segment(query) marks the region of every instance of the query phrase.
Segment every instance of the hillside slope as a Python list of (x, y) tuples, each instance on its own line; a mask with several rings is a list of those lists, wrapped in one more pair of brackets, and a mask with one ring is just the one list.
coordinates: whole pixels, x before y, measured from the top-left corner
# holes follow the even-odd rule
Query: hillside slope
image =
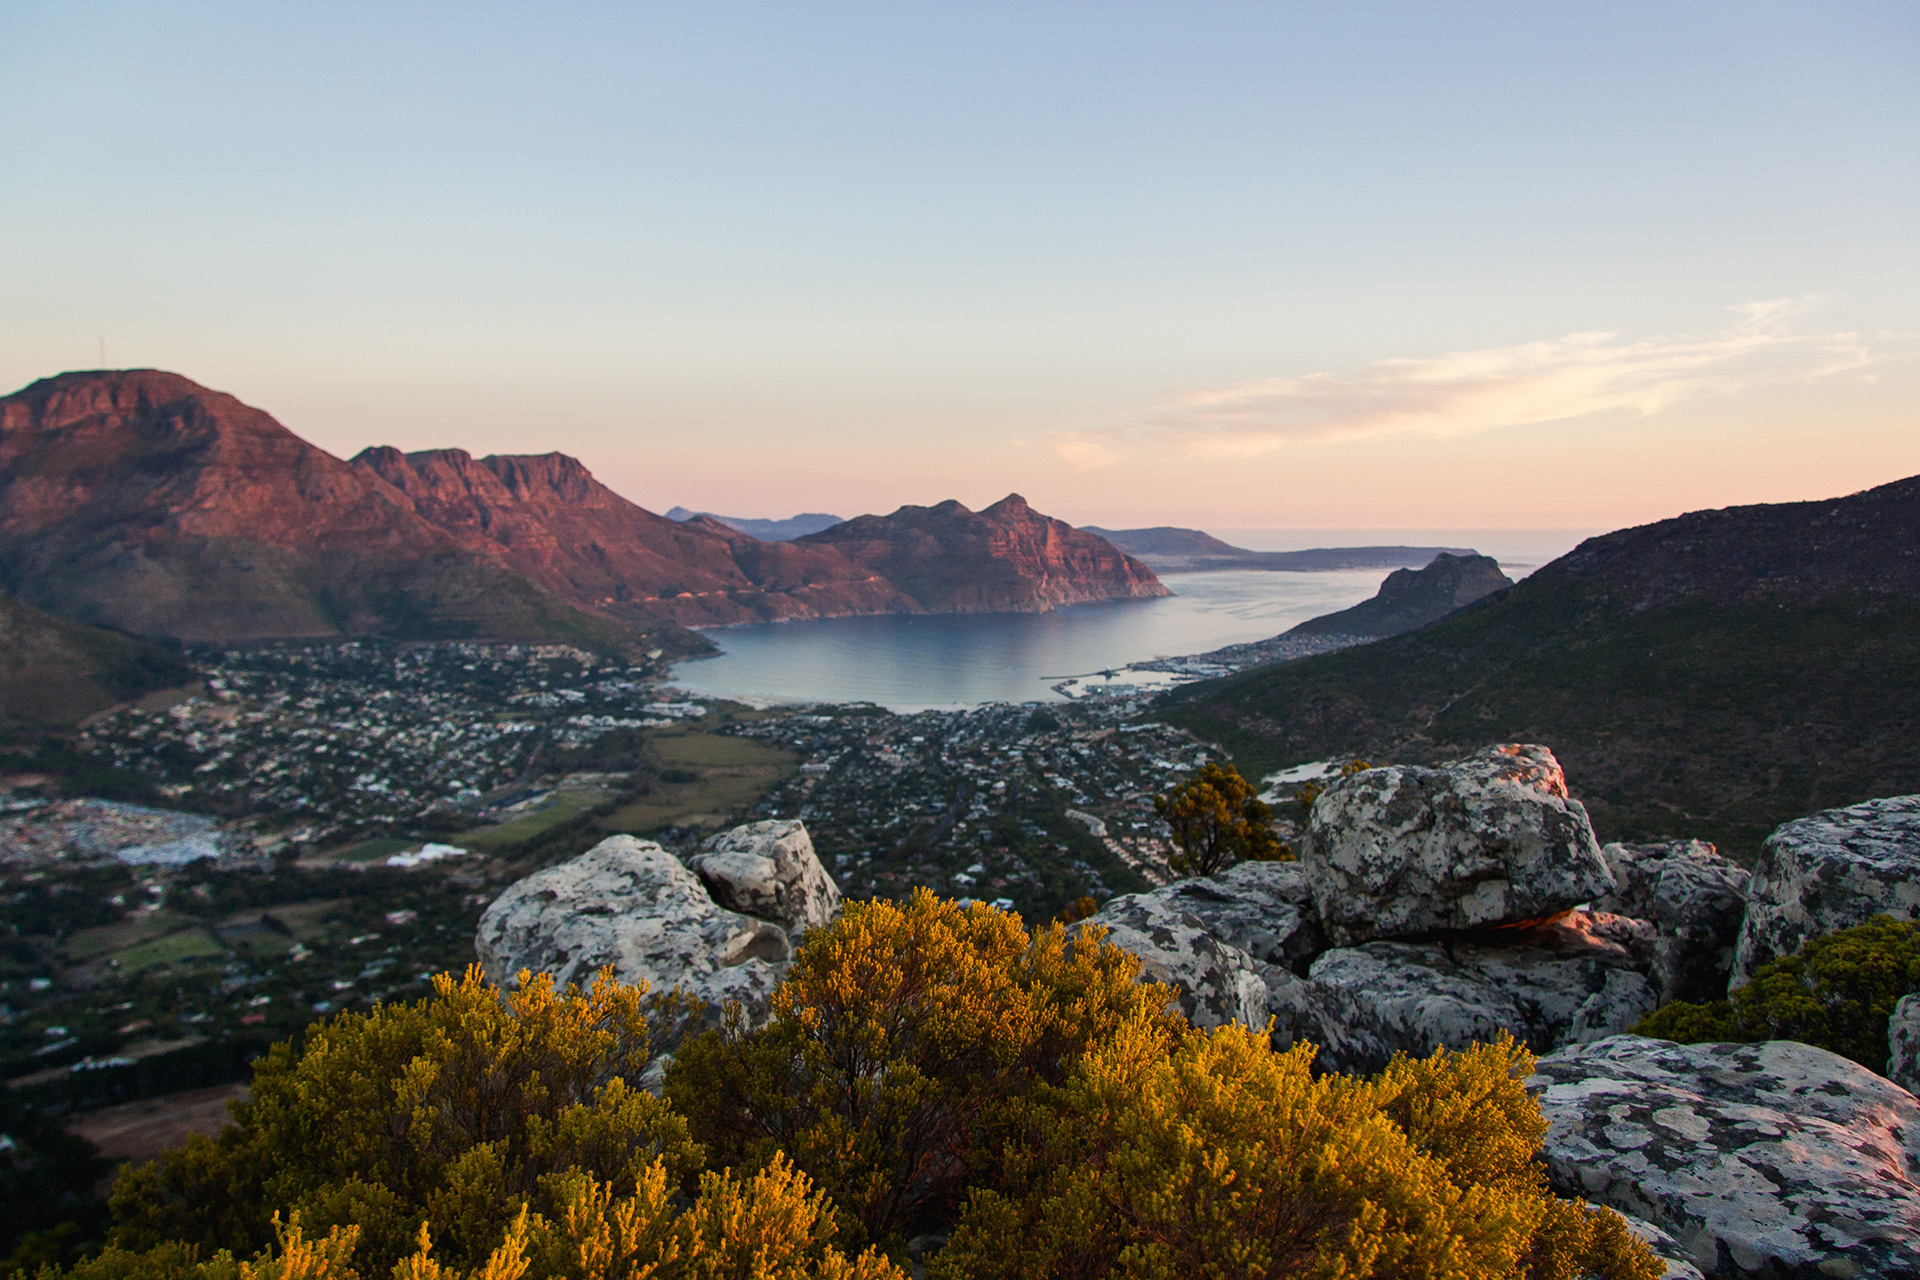
[(1395, 570), (1383, 582), (1375, 596), (1350, 608), (1304, 621), (1286, 632), (1290, 635), (1339, 635), (1388, 637), (1426, 626), (1454, 611), (1514, 584), (1491, 557), (1440, 552), (1425, 568)]
[(0, 400), (0, 586), (49, 612), (138, 634), (220, 643), (367, 635), (420, 639), (479, 637), (568, 641), (607, 651), (631, 647), (632, 637), (610, 622), (583, 614), (515, 572), (468, 551), (415, 515), (404, 494), (295, 436), (265, 413), (171, 373), (135, 370), (73, 373), (42, 380)]
[(92, 713), (159, 689), (185, 684), (194, 678), (193, 670), (174, 653), (153, 644), (50, 615), (10, 596), (0, 595), (0, 734), (10, 729), (72, 725)]
[(1246, 772), (1339, 755), (1407, 761), (1443, 759), (1491, 741), (1538, 740), (1555, 748), (1606, 838), (1698, 835), (1749, 853), (1775, 824), (1793, 816), (1870, 797), (1920, 791), (1920, 477), (1834, 500), (1705, 511), (1589, 540), (1512, 588), (1428, 627), (1372, 644), (1186, 687), (1163, 702), (1164, 717), (1225, 743)]
[(887, 516), (863, 516), (795, 541), (794, 546), (831, 549), (887, 579), (929, 612), (1043, 612), (1059, 606), (1105, 600), (1160, 597), (1172, 594), (1145, 565), (1095, 535), (1034, 511), (1017, 493), (977, 513), (952, 500), (930, 507), (904, 506)]

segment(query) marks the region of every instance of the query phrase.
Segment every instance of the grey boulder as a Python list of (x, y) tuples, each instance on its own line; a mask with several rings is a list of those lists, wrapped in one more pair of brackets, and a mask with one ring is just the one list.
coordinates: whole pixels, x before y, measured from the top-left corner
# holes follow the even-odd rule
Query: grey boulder
[(1247, 953), (1258, 962), (1286, 966), (1302, 965), (1326, 947), (1305, 872), (1298, 862), (1243, 862), (1215, 875), (1181, 880), (1138, 897), (1193, 915), (1216, 938)]
[(1493, 941), (1377, 942), (1328, 951), (1315, 960), (1306, 979), (1289, 981), (1266, 972), (1276, 1045), (1305, 1040), (1322, 1046), (1315, 1063), (1322, 1069), (1355, 1072), (1378, 1071), (1397, 1051), (1421, 1057), (1438, 1048), (1460, 1049), (1507, 1032), (1537, 1052), (1617, 1034), (1655, 1008), (1655, 997), (1642, 971), (1645, 926), (1616, 917), (1579, 912)]
[(1907, 995), (1897, 1003), (1889, 1019), (1888, 1038), (1889, 1052), (1887, 1077), (1910, 1092), (1920, 1090), (1920, 996)]
[(1489, 748), (1438, 769), (1396, 765), (1363, 771), (1332, 784), (1313, 804), (1301, 857), (1325, 931), (1335, 946), (1516, 923), (1548, 917), (1613, 891), (1615, 887), (1583, 805), (1569, 797), (1563, 771), (1550, 750), (1538, 745), (1511, 744)]
[(1794, 953), (1808, 939), (1864, 923), (1878, 913), (1905, 919), (1920, 918), (1920, 794), (1875, 800), (1825, 811), (1781, 825), (1765, 842), (1753, 872), (1745, 916), (1733, 963), (1732, 985), (1743, 985), (1769, 960)]
[(739, 1000), (753, 1020), (761, 1020), (791, 958), (791, 944), (782, 926), (725, 909), (712, 900), (696, 875), (657, 843), (623, 835), (607, 838), (579, 857), (541, 871), (510, 886), (481, 915), (475, 947), (491, 981), (510, 986), (522, 970), (553, 975), (557, 983), (588, 983), (600, 968), (611, 965), (615, 978), (628, 983), (645, 980), (657, 994), (675, 989), (705, 1001), (716, 1018), (728, 1000)]
[(1603, 1204), (1658, 1226), (1682, 1245), (1688, 1261), (1714, 1277), (1912, 1277), (1920, 1274), (1920, 1187), (1915, 1184), (1920, 1105), (1911, 1094), (1842, 1057), (1795, 1042), (1682, 1045), (1627, 1035), (1562, 1049), (1541, 1059), (1530, 1084), (1549, 1123), (1544, 1153), (1555, 1192)]
[(718, 905), (797, 929), (821, 927), (832, 920), (840, 905), (839, 889), (818, 859), (805, 826), (798, 820), (767, 820), (736, 827), (709, 840), (688, 864)]
[(1650, 976), (1661, 1001), (1719, 999), (1725, 994), (1745, 910), (1749, 872), (1704, 841), (1690, 840), (1651, 844), (1607, 844), (1600, 851), (1616, 881), (1616, 890), (1592, 902), (1595, 910), (1646, 920), (1654, 926), (1656, 938)]
[(1155, 894), (1116, 897), (1084, 924), (1107, 930), (1106, 940), (1141, 959), (1143, 979), (1167, 984), (1176, 990), (1182, 1011), (1195, 1027), (1210, 1028), (1237, 1021), (1255, 1030), (1266, 1026), (1267, 988), (1258, 964), (1248, 953), (1213, 936), (1199, 918)]

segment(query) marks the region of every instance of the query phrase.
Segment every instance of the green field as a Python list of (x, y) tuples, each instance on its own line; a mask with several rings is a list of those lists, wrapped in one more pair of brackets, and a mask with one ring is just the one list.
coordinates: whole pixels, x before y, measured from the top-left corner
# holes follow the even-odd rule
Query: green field
[(336, 855), (336, 860), (355, 863), (383, 863), (388, 857), (404, 852), (420, 842), (390, 837), (382, 837), (364, 841)]
[(609, 793), (597, 790), (569, 790), (554, 792), (540, 807), (496, 826), (461, 833), (457, 838), (459, 845), (480, 853), (498, 852), (522, 843), (610, 798)]
[(150, 913), (140, 913), (112, 924), (77, 931), (65, 942), (64, 951), (73, 961), (81, 962), (106, 956), (168, 935), (194, 923), (190, 918), (164, 909)]
[(117, 952), (112, 958), (118, 961), (117, 971), (123, 978), (158, 967), (183, 964), (193, 960), (218, 958), (227, 954), (227, 948), (202, 926), (175, 931)]
[(642, 834), (673, 825), (719, 825), (731, 815), (755, 803), (773, 784), (795, 771), (798, 762), (794, 754), (753, 741), (695, 730), (675, 729), (652, 734), (648, 744), (662, 775), (693, 774), (692, 780), (671, 781), (664, 776), (654, 781), (652, 792), (599, 821), (603, 830)]

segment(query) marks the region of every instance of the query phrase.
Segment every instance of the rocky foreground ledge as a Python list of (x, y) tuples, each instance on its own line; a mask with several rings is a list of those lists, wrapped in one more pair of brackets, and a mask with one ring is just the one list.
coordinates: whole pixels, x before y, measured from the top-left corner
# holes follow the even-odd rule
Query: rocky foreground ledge
[[(1089, 923), (1141, 958), (1146, 977), (1171, 984), (1194, 1025), (1271, 1027), (1275, 1043), (1314, 1042), (1322, 1070), (1377, 1071), (1397, 1052), (1421, 1055), (1510, 1032), (1542, 1056), (1532, 1088), (1550, 1124), (1545, 1153), (1555, 1190), (1619, 1209), (1669, 1263), (1669, 1277), (1920, 1278), (1920, 1101), (1920, 996), (1903, 1001), (1892, 1022), (1890, 1080), (1828, 1052), (1795, 1043), (1681, 1046), (1624, 1033), (1665, 1000), (1716, 998), (1807, 938), (1885, 914), (1920, 919), (1920, 797), (1873, 801), (1783, 825), (1751, 874), (1699, 841), (1601, 846), (1549, 749), (1511, 743), (1438, 769), (1388, 766), (1334, 783), (1315, 803), (1298, 863), (1245, 863), (1224, 873), (1110, 901)], [(618, 836), (512, 886), (482, 916), (477, 947), (491, 977), (508, 982), (523, 968), (578, 982), (606, 964), (622, 979), (741, 1005), (761, 1020), (803, 931), (831, 920), (840, 898), (800, 822), (759, 822), (720, 835), (685, 865), (653, 842)]]

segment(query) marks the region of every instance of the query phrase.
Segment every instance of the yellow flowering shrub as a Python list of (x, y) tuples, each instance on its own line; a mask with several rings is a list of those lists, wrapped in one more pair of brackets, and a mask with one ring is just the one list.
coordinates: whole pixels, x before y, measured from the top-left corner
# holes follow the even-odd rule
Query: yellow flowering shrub
[(849, 902), (833, 927), (810, 933), (774, 1002), (771, 1022), (750, 1032), (737, 1021), (685, 1044), (667, 1073), (665, 1092), (718, 1164), (757, 1169), (781, 1151), (825, 1187), (859, 1241), (888, 1242), (951, 1222), (971, 1177), (988, 1176), (1007, 1137), (1021, 1128), (1026, 1097), (1040, 1084), (1063, 1081), (1075, 1060), (1132, 1020), (1173, 1036), (1181, 1024), (1166, 987), (1138, 982), (1138, 959), (1092, 937), (1072, 937), (1057, 923), (1029, 934), (1018, 917), (979, 903), (964, 908), (921, 889), (907, 902)]
[(1663, 1268), (1615, 1215), (1551, 1197), (1535, 1160), (1542, 1124), (1521, 1083), (1533, 1063), (1512, 1040), (1416, 1062), (1401, 1059), (1374, 1080), (1310, 1074), (1311, 1046), (1275, 1053), (1266, 1038), (1234, 1025), (1178, 1039), (1137, 1018), (1088, 1052), (1024, 1150), (1009, 1153), (998, 1187), (975, 1187), (950, 1244), (931, 1269), (940, 1280), (1220, 1277), (1420, 1277), (1653, 1280)]
[(587, 991), (556, 990), (548, 977), (527, 976), (517, 991), (501, 993), (472, 968), (461, 979), (440, 975), (431, 998), (335, 1017), (310, 1029), (300, 1051), (282, 1043), (256, 1063), (251, 1096), (219, 1138), (196, 1137), (158, 1161), (123, 1175), (113, 1191), (114, 1243), (138, 1251), (170, 1240), (249, 1253), (272, 1242), (275, 1212), (295, 1214), (313, 1230), (351, 1224), (358, 1228), (360, 1264), (382, 1275), (413, 1246), (421, 1221), (430, 1220), (455, 1264), (470, 1267), (496, 1245), (502, 1225), (537, 1191), (542, 1176), (579, 1168), (624, 1185), (661, 1159), (675, 1177), (692, 1178), (703, 1162), (683, 1120), (663, 1102), (632, 1085), (649, 1059), (646, 987), (620, 985), (603, 972)]

